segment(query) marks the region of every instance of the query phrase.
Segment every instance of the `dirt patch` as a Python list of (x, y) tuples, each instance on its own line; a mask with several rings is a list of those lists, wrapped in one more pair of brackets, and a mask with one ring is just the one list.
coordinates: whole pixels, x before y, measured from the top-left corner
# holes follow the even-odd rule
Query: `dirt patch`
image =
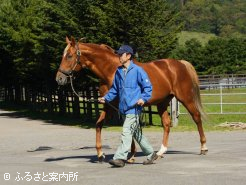
[(246, 129), (246, 123), (240, 122), (227, 122), (223, 123), (221, 123), (221, 124), (217, 126), (222, 127), (237, 129)]

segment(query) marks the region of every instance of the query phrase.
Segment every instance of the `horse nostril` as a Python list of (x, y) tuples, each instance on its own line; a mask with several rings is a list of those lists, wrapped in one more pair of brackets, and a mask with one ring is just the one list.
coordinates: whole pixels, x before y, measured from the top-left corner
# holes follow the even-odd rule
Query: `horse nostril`
[(61, 73), (60, 73), (56, 76), (56, 80), (59, 86), (60, 85), (66, 85), (68, 81), (68, 77), (65, 75)]
[(62, 77), (57, 77), (56, 80), (59, 85), (61, 84), (63, 80), (62, 81)]

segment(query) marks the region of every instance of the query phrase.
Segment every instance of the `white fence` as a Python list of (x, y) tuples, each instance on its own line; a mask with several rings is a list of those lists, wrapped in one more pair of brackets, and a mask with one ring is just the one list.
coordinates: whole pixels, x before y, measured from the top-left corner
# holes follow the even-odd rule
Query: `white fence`
[[(203, 90), (201, 90), (201, 94), (202, 104), (207, 114), (238, 114), (238, 115), (242, 114), (246, 114), (246, 84), (220, 84), (202, 85), (199, 87)], [(182, 104), (175, 99), (177, 98), (173, 98), (171, 104), (171, 112), (172, 122), (174, 126), (178, 126), (178, 119), (179, 115), (186, 114), (188, 114), (186, 110)]]
[[(221, 84), (217, 85), (201, 85), (201, 89), (205, 89), (201, 91), (201, 96), (202, 100), (207, 98), (206, 102), (202, 101), (203, 107), (204, 107), (210, 110), (217, 110), (215, 111), (206, 111), (207, 114), (246, 114), (246, 84)], [(178, 114), (188, 114), (184, 112), (182, 112), (181, 106), (183, 106), (182, 104), (178, 102)], [(228, 106), (233, 107), (228, 110)], [(240, 91), (236, 92), (234, 91), (237, 90), (240, 89)], [(213, 107), (217, 106), (217, 108), (213, 109), (212, 105)], [(218, 105), (219, 107), (219, 112), (218, 109)], [(235, 100), (233, 99), (237, 99), (237, 101)], [(231, 97), (233, 98), (228, 98)], [(234, 100), (235, 102), (232, 101)]]
[[(209, 102), (203, 103), (204, 106), (209, 105), (213, 106), (214, 105), (219, 105), (220, 109), (220, 111), (218, 112), (208, 112), (208, 114), (246, 114), (246, 108), (242, 110), (243, 109), (239, 109), (236, 111), (235, 109), (239, 107), (246, 107), (246, 85), (238, 84), (220, 84), (219, 86), (217, 85), (212, 85), (211, 89), (212, 88), (219, 88), (219, 92), (217, 93), (201, 93), (201, 96), (211, 96), (218, 97), (219, 102)], [(239, 99), (243, 101), (232, 102), (228, 102), (224, 101), (225, 97), (229, 97), (229, 96), (233, 96), (242, 97)], [(224, 109), (225, 105), (227, 105), (234, 106), (233, 111), (225, 111)], [(244, 91), (238, 92), (228, 92), (228, 89), (236, 89), (234, 88), (239, 88), (243, 90)], [(235, 107), (236, 106), (238, 107)]]

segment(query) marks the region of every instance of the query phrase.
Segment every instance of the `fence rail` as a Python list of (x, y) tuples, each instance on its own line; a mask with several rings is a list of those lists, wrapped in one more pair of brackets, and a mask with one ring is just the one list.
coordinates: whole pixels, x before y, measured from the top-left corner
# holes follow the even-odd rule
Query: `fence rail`
[[(208, 86), (206, 85), (201, 85), (201, 89), (203, 89), (201, 92), (201, 96), (202, 100), (208, 98), (206, 99), (210, 99), (207, 97), (212, 97), (214, 98), (210, 98), (215, 102), (209, 102), (212, 100), (202, 101), (203, 106), (208, 108), (207, 109), (206, 113), (209, 114), (246, 114), (246, 83), (244, 84), (220, 84), (218, 85), (212, 84)], [(179, 109), (178, 114), (188, 114), (186, 113), (181, 111), (183, 110), (179, 107), (183, 106), (179, 103), (178, 108)], [(229, 104), (231, 108), (229, 110), (231, 111), (225, 111), (225, 106)], [(216, 110), (210, 106), (220, 106)], [(237, 90), (239, 89), (243, 92), (232, 92), (236, 90)], [(213, 112), (209, 111), (208, 112), (209, 108), (213, 110)], [(229, 96), (232, 96), (232, 98), (228, 99)], [(238, 99), (237, 101), (235, 100)]]
[(245, 84), (246, 82), (246, 74), (229, 74), (225, 75), (200, 75), (199, 78), (200, 84), (204, 87), (208, 86), (207, 85), (212, 88), (212, 87), (216, 88), (219, 84)]
[[(86, 89), (80, 89), (78, 93), (79, 93), (82, 98), (78, 98), (70, 89), (59, 89), (61, 90), (47, 88), (31, 89), (33, 88), (22, 86), (12, 86), (10, 87), (0, 87), (0, 101), (13, 102), (20, 103), (24, 103), (29, 106), (36, 111), (45, 112), (65, 114), (72, 114), (77, 117), (83, 116), (91, 119), (98, 117), (101, 110), (102, 110), (102, 106), (96, 102), (88, 102), (85, 100), (92, 98), (97, 99), (99, 95), (97, 86), (91, 87), (86, 87)], [(207, 102), (209, 101), (203, 102), (204, 107), (210, 106), (218, 106), (220, 107), (219, 111), (215, 111), (211, 112), (204, 110), (209, 114), (246, 114), (246, 110), (239, 112), (225, 111), (226, 106), (246, 106), (246, 80), (246, 75), (215, 75), (211, 76), (199, 76), (201, 83), (201, 98), (214, 97), (214, 101)], [(186, 114), (181, 104), (173, 99), (170, 105), (170, 111), (174, 125), (177, 125), (178, 121), (178, 114)], [(153, 124), (153, 114), (157, 114), (156, 107), (152, 106), (145, 109), (148, 118), (149, 124)], [(234, 102), (226, 102), (224, 98), (231, 95), (234, 96), (241, 96), (245, 97), (242, 101)], [(245, 92), (236, 92), (232, 93), (227, 90), (230, 89), (235, 89), (240, 88), (238, 87), (245, 89)], [(117, 112), (113, 117), (114, 120), (117, 119)]]

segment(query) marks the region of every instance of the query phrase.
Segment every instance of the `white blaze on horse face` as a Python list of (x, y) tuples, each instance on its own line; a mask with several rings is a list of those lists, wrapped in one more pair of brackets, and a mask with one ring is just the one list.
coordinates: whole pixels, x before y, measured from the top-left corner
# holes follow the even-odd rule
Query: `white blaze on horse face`
[(69, 43), (64, 50), (63, 55), (63, 57), (65, 57), (70, 46)]

